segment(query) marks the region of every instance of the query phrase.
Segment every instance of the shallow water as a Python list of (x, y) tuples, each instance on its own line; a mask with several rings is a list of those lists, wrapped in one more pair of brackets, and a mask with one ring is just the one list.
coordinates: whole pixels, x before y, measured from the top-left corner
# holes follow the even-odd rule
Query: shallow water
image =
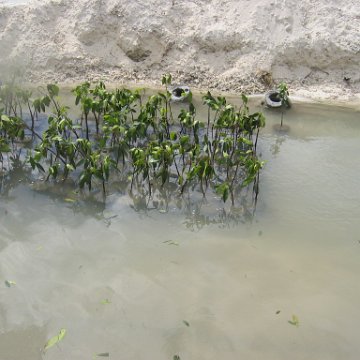
[(29, 3), (34, 0), (0, 0), (0, 5), (12, 6), (17, 5), (21, 5)]
[[(19, 174), (12, 186), (1, 191), (0, 204), (0, 360), (75, 359), (92, 359), (96, 354), (109, 353), (109, 359), (173, 359), (174, 354), (183, 359), (277, 359), (357, 359), (360, 351), (357, 326), (360, 320), (358, 275), (360, 271), (360, 161), (360, 114), (355, 111), (304, 104), (296, 106), (285, 114), (285, 124), (291, 128), (288, 133), (280, 133), (273, 127), (281, 120), (278, 113), (266, 109), (267, 125), (262, 132), (259, 148), (267, 163), (262, 173), (259, 199), (254, 219), (238, 223), (230, 221), (208, 225), (201, 214), (209, 214), (220, 221), (212, 209), (210, 200), (199, 212), (188, 215), (174, 207), (166, 214), (159, 211), (134, 211), (127, 196), (111, 195), (104, 206), (96, 202), (89, 202), (87, 206), (65, 201), (65, 195), (59, 196), (29, 189)], [(49, 338), (57, 334), (63, 327), (68, 331), (62, 342), (42, 354), (40, 350)], [(287, 323), (294, 314), (299, 320), (299, 327)], [(9, 288), (4, 284), (5, 280), (17, 282)], [(190, 220), (197, 226), (186, 226)]]

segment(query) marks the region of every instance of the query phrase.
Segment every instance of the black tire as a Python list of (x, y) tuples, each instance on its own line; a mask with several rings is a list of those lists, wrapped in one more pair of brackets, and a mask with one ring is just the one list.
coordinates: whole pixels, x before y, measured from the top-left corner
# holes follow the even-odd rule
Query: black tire
[(265, 103), (267, 107), (272, 108), (280, 108), (282, 105), (282, 103), (279, 92), (276, 90), (270, 90), (272, 91), (268, 91), (265, 95)]
[(178, 87), (174, 87), (171, 91), (171, 100), (174, 102), (180, 102), (185, 101), (190, 93), (190, 88), (187, 86), (176, 86)]

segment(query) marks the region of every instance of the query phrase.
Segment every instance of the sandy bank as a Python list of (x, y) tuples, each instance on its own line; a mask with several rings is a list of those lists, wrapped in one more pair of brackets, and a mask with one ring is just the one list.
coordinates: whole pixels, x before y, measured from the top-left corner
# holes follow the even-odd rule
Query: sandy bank
[(147, 1), (95, 0), (35, 0), (26, 5), (12, 7), (0, 5), (0, 48), (0, 71), (4, 77), (15, 67), (21, 68), (25, 80), (33, 82), (56, 81), (69, 84), (75, 81), (102, 79), (114, 83), (125, 83), (134, 82), (158, 85), (163, 73), (170, 72), (177, 83), (185, 83), (198, 89), (207, 88), (220, 91), (257, 93), (262, 92), (281, 81), (287, 82), (292, 92), (298, 95), (320, 99), (360, 102), (360, 2), (356, 0), (343, 0), (340, 7), (338, 0), (261, 0), (257, 1), (243, 0), (151, 0)]

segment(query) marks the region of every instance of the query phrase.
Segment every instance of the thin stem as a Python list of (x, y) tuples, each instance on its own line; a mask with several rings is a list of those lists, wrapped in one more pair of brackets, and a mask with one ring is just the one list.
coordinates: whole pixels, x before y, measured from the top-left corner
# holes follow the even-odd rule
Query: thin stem
[(35, 121), (34, 115), (31, 109), (31, 107), (29, 101), (27, 101), (28, 108), (30, 113), (32, 125), (31, 128), (32, 133), (34, 131)]
[[(257, 130), (255, 142), (254, 147), (254, 154), (256, 154), (258, 139), (260, 129), (258, 128)], [(282, 127), (282, 124), (281, 125)]]
[(85, 113), (85, 118), (86, 134), (86, 139), (89, 140), (89, 134), (88, 119), (88, 115), (89, 114)]

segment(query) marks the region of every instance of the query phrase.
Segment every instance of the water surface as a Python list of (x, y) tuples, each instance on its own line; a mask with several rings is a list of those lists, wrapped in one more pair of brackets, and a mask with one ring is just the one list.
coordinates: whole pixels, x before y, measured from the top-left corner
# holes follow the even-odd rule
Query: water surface
[[(278, 113), (266, 109), (267, 125), (262, 132), (259, 149), (267, 163), (262, 173), (259, 200), (254, 218), (250, 220), (240, 216), (239, 223), (221, 217), (221, 211), (214, 209), (212, 199), (189, 213), (172, 206), (166, 214), (159, 210), (135, 211), (129, 206), (133, 203), (126, 195), (111, 194), (105, 205), (95, 201), (81, 204), (66, 201), (66, 190), (59, 195), (28, 186), (21, 173), (15, 174), (13, 183), (2, 184), (0, 202), (0, 360), (77, 359), (91, 359), (98, 353), (109, 353), (111, 359), (173, 359), (174, 354), (183, 359), (209, 360), (228, 359), (300, 359), (357, 359), (360, 351), (358, 336), (360, 289), (358, 282), (360, 271), (360, 161), (360, 115), (355, 111), (311, 105), (298, 105), (285, 115), (285, 122), (290, 128), (290, 132), (280, 133), (272, 126), (281, 120)], [(68, 331), (61, 343), (42, 354), (40, 350), (49, 338), (57, 334), (62, 327)], [(299, 327), (289, 324), (294, 314), (299, 320)], [(15, 281), (17, 285), (5, 286), (5, 280)]]
[(0, 0), (0, 5), (10, 6), (19, 5), (27, 4), (35, 0)]

